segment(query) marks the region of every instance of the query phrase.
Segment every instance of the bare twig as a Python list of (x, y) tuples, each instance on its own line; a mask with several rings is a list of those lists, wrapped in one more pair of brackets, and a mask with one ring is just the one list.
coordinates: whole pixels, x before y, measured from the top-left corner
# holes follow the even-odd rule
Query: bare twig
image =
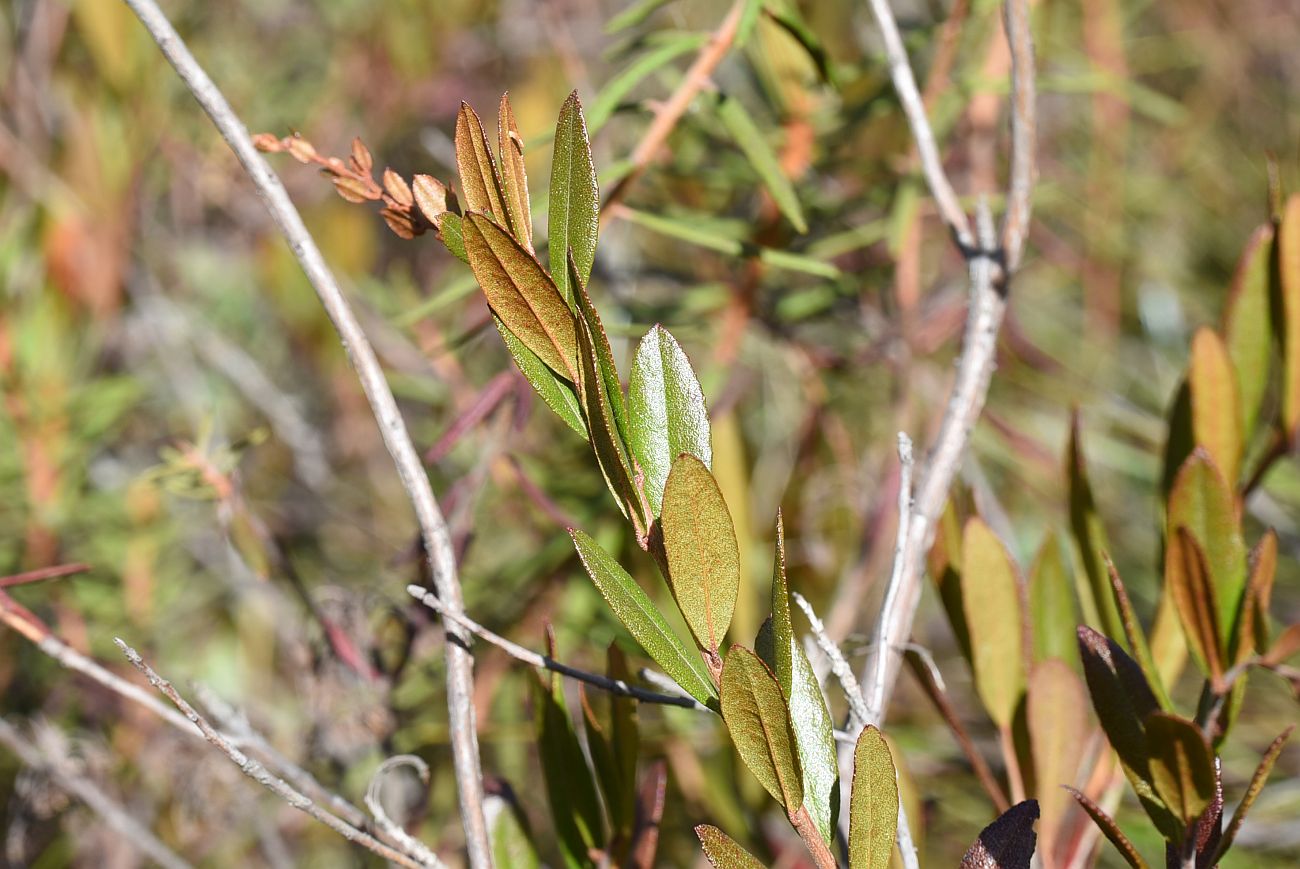
[(451, 614), (437, 597), (421, 586), (409, 585), (406, 589), (410, 595), (445, 618), (453, 620), (467, 631), (502, 650), (515, 659), (536, 668), (552, 671), (615, 694), (632, 698), (644, 702), (694, 709), (707, 710), (705, 706), (683, 693), (679, 695), (661, 694), (643, 689), (622, 680), (614, 679), (567, 665), (508, 640), (462, 614)]
[[(912, 509), (912, 476), (914, 464), (912, 441), (905, 433), (899, 432), (897, 439), (897, 447), (900, 464), (900, 479), (898, 493), (898, 521), (893, 569), (882, 606), (882, 613), (890, 613), (898, 607), (898, 597), (902, 592), (902, 583), (905, 567), (905, 558), (911, 525)], [(888, 630), (895, 623), (883, 621), (875, 636), (875, 652), (869, 660), (868, 676), (863, 680), (866, 711), (862, 722), (879, 726), (883, 718), (885, 681), (881, 671), (902, 653), (901, 646), (908, 637), (895, 635)]]
[(23, 764), (44, 774), (60, 788), (82, 802), (96, 813), (139, 852), (166, 869), (188, 869), (191, 865), (169, 848), (151, 831), (138, 821), (91, 780), (75, 772), (67, 761), (41, 749), (36, 743), (29, 741), (4, 718), (0, 718), (0, 742), (10, 749)]
[(374, 817), (379, 827), (389, 837), (401, 843), (406, 851), (416, 857), (426, 866), (442, 869), (444, 864), (426, 845), (406, 832), (403, 827), (392, 820), (382, 806), (381, 793), (384, 776), (392, 770), (402, 766), (409, 766), (414, 768), (421, 782), (427, 786), (430, 780), (430, 772), (427, 763), (417, 756), (406, 754), (391, 757), (382, 762), (372, 777), (365, 796), (365, 804)]
[(0, 577), (0, 589), (54, 579), (85, 572), (90, 570), (90, 566), (82, 563), (71, 563), (47, 567)]
[[(954, 385), (911, 510), (905, 544), (896, 555), (893, 573), (876, 626), (875, 647), (862, 677), (875, 721), (883, 719), (900, 669), (901, 657), (897, 652), (910, 634), (920, 595), (924, 553), (932, 543), (935, 527), (967, 448), (970, 433), (982, 410), (994, 367), (997, 338), (1005, 313), (1011, 274), (1020, 261), (1030, 213), (1030, 199), (1035, 170), (1035, 90), (1032, 43), (1028, 23), (1028, 0), (1006, 0), (1005, 22), (1013, 60), (1011, 73), (1013, 148), (1008, 211), (1000, 245), (984, 200), (977, 215), (975, 245), (963, 245), (959, 222), (954, 232), (969, 264), (971, 291), (965, 333)], [(947, 221), (956, 219), (943, 204), (952, 193), (936, 157), (925, 175)], [(921, 110), (907, 113), (918, 142), (934, 139)], [(898, 34), (885, 0), (870, 0), (884, 31)], [(917, 102), (903, 93), (909, 83), (913, 95), (916, 87), (909, 71), (896, 71), (895, 81), (905, 105)], [(897, 57), (907, 64), (899, 41)]]
[(869, 713), (858, 682), (847, 660), (840, 649), (830, 638), (823, 623), (805, 597), (797, 591), (792, 591), (790, 595), (808, 619), (813, 636), (818, 647), (829, 661), (831, 672), (839, 682), (849, 706), (850, 718), (848, 725), (848, 741), (856, 741), (856, 736), (868, 719)]
[[(434, 584), (449, 613), (463, 613), (463, 600), (449, 533), (433, 491), (371, 343), (275, 172), (256, 150), (245, 127), (211, 79), (204, 72), (154, 0), (126, 0), (231, 148), (256, 186), (273, 219), (285, 237), (333, 323), (355, 369), (420, 526)], [(471, 868), (484, 869), (493, 865), (483, 809), (483, 788), (472, 694), (472, 658), (468, 650), (468, 634), (451, 619), (443, 619), (447, 634), (447, 693), (453, 765), (459, 791), (460, 810)]]
[(738, 31), (746, 3), (742, 0), (736, 0), (724, 18), (695, 59), (675, 91), (656, 112), (653, 120), (629, 158), (631, 168), (613, 187), (601, 209), (600, 221), (603, 225), (619, 211), (611, 207), (622, 200), (630, 188), (646, 170), (698, 93), (708, 85), (712, 74), (730, 50)]
[(381, 842), (319, 806), (305, 795), (271, 772), (257, 760), (247, 756), (223, 734), (219, 732), (182, 697), (169, 682), (157, 674), (136, 651), (119, 638), (114, 641), (132, 664), (143, 674), (155, 688), (172, 702), (183, 715), (201, 731), (205, 739), (224, 754), (249, 777), (278, 796), (294, 808), (300, 810), (329, 827), (347, 840), (370, 850), (385, 859), (411, 869), (426, 869), (419, 861)]

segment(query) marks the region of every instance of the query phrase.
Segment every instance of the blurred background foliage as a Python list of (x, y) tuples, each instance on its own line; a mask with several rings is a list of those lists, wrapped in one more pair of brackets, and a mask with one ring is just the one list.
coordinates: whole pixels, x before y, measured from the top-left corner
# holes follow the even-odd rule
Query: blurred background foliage
[[(111, 638), (122, 635), (181, 685), (195, 679), (242, 706), (278, 745), (355, 799), (383, 755), (413, 751), (430, 761), (433, 787), (405, 794), (423, 837), (453, 857), (460, 838), (446, 737), (440, 633), (402, 590), (421, 570), (411, 513), (333, 330), (234, 160), (123, 4), (101, 0), (16, 0), (0, 10), (0, 574), (82, 560), (90, 573), (11, 590), (71, 645), (124, 672)], [(714, 468), (732, 509), (747, 569), (733, 635), (752, 638), (765, 607), (775, 510), (784, 507), (791, 586), (811, 599), (858, 662), (893, 548), (897, 430), (927, 441), (941, 410), (965, 311), (964, 269), (929, 204), (863, 2), (789, 2), (755, 21), (603, 229), (592, 291), (623, 365), (632, 339), (662, 321), (692, 356), (714, 416)], [(1160, 574), (1160, 480), (1168, 414), (1196, 326), (1218, 322), (1235, 259), (1253, 228), (1267, 219), (1270, 159), (1283, 190), (1300, 190), (1300, 61), (1289, 0), (1040, 0), (1034, 11), (1041, 79), (1040, 177), (1027, 262), (1017, 283), (990, 401), (962, 478), (982, 513), (1026, 570), (1045, 535), (1066, 530), (1064, 459), (1071, 405), (1080, 406), (1091, 477), (1117, 562), (1142, 615), (1149, 620)], [(722, 2), (232, 0), (170, 4), (175, 23), (253, 131), (302, 132), (324, 153), (343, 154), (359, 134), (384, 166), (452, 179), (454, 116), (463, 98), (485, 113), (508, 88), (524, 139), (540, 229), (554, 113), (575, 86), (584, 100), (605, 190), (726, 10)], [(405, 243), (308, 169), (281, 159), (284, 180), (360, 310), (427, 463), (457, 541), (468, 610), (478, 621), (533, 648), (553, 623), (561, 659), (598, 670), (611, 640), (635, 648), (581, 573), (563, 526), (580, 526), (651, 575), (575, 439), (515, 375), (467, 268), (427, 238)], [(0, 633), (0, 713), (49, 723), (84, 769), (191, 860), (221, 865), (356, 865), (364, 857), (241, 779), (224, 759), (58, 667), (15, 633)], [(1001, 190), (1006, 56), (994, 2), (917, 0), (895, 4), (958, 190), (975, 194)], [(668, 760), (670, 792), (659, 861), (682, 866), (699, 859), (691, 825), (706, 821), (757, 840), (785, 835), (711, 716), (643, 707), (644, 755)], [(950, 866), (993, 814), (941, 720), (906, 678), (889, 727), (924, 810), (924, 859)], [(136, 858), (91, 814), (0, 755), (3, 856), (11, 865), (134, 865)], [(484, 769), (514, 786), (535, 829), (545, 830), (526, 673), (494, 649), (479, 647), (476, 672)], [(1300, 617), (1300, 473), (1283, 461), (1247, 503), (1247, 539), (1276, 527), (1282, 554), (1274, 611), (1286, 623)], [(1293, 865), (1300, 852), (1300, 756), (1285, 754), (1238, 845), (1237, 865)], [(1225, 758), (1225, 786), (1238, 793), (1260, 750), (1296, 712), (1284, 682), (1258, 677)], [(993, 743), (940, 607), (928, 599), (917, 626), (979, 739)]]

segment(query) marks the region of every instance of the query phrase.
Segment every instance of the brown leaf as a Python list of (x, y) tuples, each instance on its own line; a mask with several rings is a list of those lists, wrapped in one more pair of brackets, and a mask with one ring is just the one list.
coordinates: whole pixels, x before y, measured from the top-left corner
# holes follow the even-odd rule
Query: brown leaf
[(448, 212), (447, 201), (447, 187), (436, 179), (426, 174), (416, 174), (413, 179), (413, 198), (422, 215), (434, 226), (440, 229), (443, 215)]
[(1068, 791), (1103, 832), (1106, 837), (1116, 848), (1132, 869), (1147, 869), (1148, 865), (1130, 840), (1124, 834), (1115, 822), (1103, 809), (1081, 792), (1071, 787), (1066, 787)]
[(481, 212), (487, 214), (512, 234), (517, 235), (509, 214), (504, 205), (499, 174), (479, 117), (467, 103), (462, 102), (455, 131), (455, 148), (466, 212)]
[(983, 830), (976, 841), (967, 851), (960, 864), (960, 869), (1028, 869), (1036, 844), (1036, 835), (1032, 827), (1039, 816), (1038, 802), (1034, 800), (1026, 800), (1014, 806)]
[(1194, 443), (1206, 449), (1230, 486), (1235, 485), (1239, 477), (1243, 449), (1242, 420), (1239, 393), (1232, 363), (1222, 338), (1212, 329), (1202, 326), (1193, 338), (1188, 377), (1191, 397)]
[(499, 107), (498, 124), (498, 146), (501, 169), (502, 192), (510, 222), (518, 239), (528, 251), (533, 251), (531, 214), (528, 193), (528, 185), (524, 159), (524, 143), (516, 124), (507, 92), (502, 95)]
[(1235, 665), (1247, 659), (1255, 650), (1263, 654), (1269, 642), (1269, 612), (1272, 590), (1277, 570), (1278, 542), (1276, 533), (1270, 528), (1252, 550), (1249, 557), (1249, 573), (1245, 595), (1236, 627), (1233, 661)]
[(1300, 651), (1300, 623), (1290, 625), (1284, 630), (1273, 645), (1264, 656), (1263, 662), (1266, 666), (1275, 667)]
[(396, 204), (408, 208), (415, 203), (411, 189), (401, 176), (389, 168), (385, 168), (383, 175), (383, 187)]
[(313, 162), (318, 155), (316, 150), (310, 142), (295, 134), (287, 140), (286, 148), (290, 155), (302, 163), (307, 164)]
[(371, 190), (369, 186), (357, 179), (345, 176), (333, 176), (331, 180), (340, 196), (349, 202), (358, 203), (375, 200), (379, 198), (378, 194)]
[(1189, 645), (1210, 678), (1216, 692), (1221, 692), (1224, 672), (1223, 657), (1220, 650), (1218, 616), (1215, 604), (1215, 594), (1204, 553), (1195, 539), (1185, 527), (1178, 527), (1171, 545), (1171, 553), (1176, 553), (1176, 558), (1171, 559), (1172, 568), (1167, 575), (1169, 593), (1173, 594)]
[(385, 208), (380, 210), (380, 214), (388, 226), (397, 236), (406, 240), (413, 239), (422, 232), (422, 228), (416, 226), (408, 213), (390, 208)]
[(286, 147), (279, 137), (267, 132), (262, 132), (252, 136), (252, 141), (256, 149), (265, 153), (279, 153), (285, 151)]
[(354, 170), (363, 175), (368, 176), (372, 174), (373, 168), (373, 158), (369, 150), (358, 136), (353, 141), (351, 147), (351, 159)]

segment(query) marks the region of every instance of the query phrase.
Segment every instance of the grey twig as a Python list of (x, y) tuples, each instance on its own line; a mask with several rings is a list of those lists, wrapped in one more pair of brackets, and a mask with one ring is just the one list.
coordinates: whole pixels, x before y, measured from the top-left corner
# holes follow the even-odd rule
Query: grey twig
[(389, 817), (382, 804), (381, 794), (384, 775), (402, 765), (414, 768), (421, 782), (427, 785), (431, 779), (428, 764), (418, 756), (406, 754), (391, 757), (382, 762), (373, 775), (368, 786), (365, 798), (365, 804), (381, 830), (389, 837), (401, 843), (406, 851), (416, 857), (426, 866), (441, 869), (445, 865), (424, 843), (407, 833), (403, 828)]
[[(982, 202), (971, 245), (963, 241), (960, 222), (954, 232), (968, 262), (971, 288), (965, 333), (955, 381), (912, 506), (904, 546), (897, 552), (890, 583), (876, 626), (875, 646), (863, 674), (864, 689), (876, 721), (883, 720), (902, 664), (898, 650), (909, 637), (920, 598), (923, 561), (969, 441), (970, 433), (982, 412), (995, 363), (997, 338), (1005, 313), (1010, 280), (1020, 262), (1030, 214), (1030, 201), (1035, 172), (1035, 92), (1033, 50), (1028, 21), (1028, 0), (1005, 0), (1004, 20), (1013, 59), (1011, 77), (1012, 146), (1009, 202), (1000, 245), (986, 203)], [(956, 220), (945, 204), (952, 192), (943, 175), (927, 168), (926, 177), (947, 221)], [(917, 141), (933, 141), (922, 109), (907, 114)], [(883, 29), (897, 34), (886, 0), (870, 0)], [(899, 80), (911, 81), (910, 92), (916, 91), (909, 71), (894, 78), (906, 107), (911, 101)]]
[(157, 674), (136, 651), (119, 638), (115, 638), (115, 642), (129, 660), (149, 681), (151, 685), (171, 701), (183, 715), (201, 731), (205, 739), (229, 758), (243, 773), (275, 794), (294, 808), (300, 810), (329, 827), (347, 840), (370, 850), (386, 860), (411, 869), (426, 869), (421, 862), (398, 851), (320, 807), (308, 797), (271, 772), (261, 762), (247, 756), (223, 734), (219, 732), (182, 697), (169, 682)]
[(452, 614), (435, 594), (418, 585), (409, 585), (406, 590), (414, 598), (444, 617), (453, 621), (470, 633), (499, 648), (515, 659), (533, 667), (558, 673), (617, 695), (629, 697), (639, 701), (695, 709), (708, 709), (683, 692), (680, 696), (651, 692), (620, 680), (572, 667), (515, 643), (497, 634), (461, 613)]
[(60, 788), (83, 803), (95, 812), (112, 828), (135, 847), (139, 852), (166, 869), (188, 869), (192, 865), (169, 848), (150, 830), (138, 821), (91, 780), (76, 773), (65, 759), (53, 756), (22, 736), (16, 727), (0, 717), (0, 741), (14, 753), (23, 764), (46, 775)]
[[(277, 175), (256, 150), (245, 126), (195, 59), (154, 0), (125, 0), (239, 159), (292, 250), (335, 327), (359, 379), (414, 511), (420, 528), (435, 587), (449, 613), (463, 613), (463, 601), (452, 545), (445, 521), (374, 349)], [(472, 658), (468, 650), (469, 635), (452, 619), (446, 617), (447, 681), (450, 739), (470, 866), (476, 869), (492, 867), (491, 849), (483, 811), (483, 788), (473, 703)]]
[(831, 672), (839, 682), (849, 706), (850, 713), (848, 741), (856, 741), (856, 735), (867, 721), (869, 714), (861, 689), (849, 663), (840, 649), (830, 638), (823, 623), (805, 597), (797, 591), (792, 591), (790, 595), (808, 619), (813, 636), (818, 646), (829, 662)]

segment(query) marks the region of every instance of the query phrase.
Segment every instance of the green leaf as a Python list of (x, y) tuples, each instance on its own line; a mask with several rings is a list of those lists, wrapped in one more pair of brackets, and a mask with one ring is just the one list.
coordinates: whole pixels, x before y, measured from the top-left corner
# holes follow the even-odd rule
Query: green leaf
[(1087, 583), (1080, 583), (1078, 589), (1086, 623), (1113, 637), (1122, 636), (1123, 627), (1110, 590), (1108, 577), (1104, 565), (1103, 553), (1109, 549), (1105, 529), (1097, 510), (1088, 478), (1082, 444), (1080, 419), (1076, 409), (1072, 416), (1069, 444), (1067, 450), (1067, 471), (1070, 525)]
[(540, 862), (525, 818), (515, 802), (497, 794), (488, 794), (484, 800), (484, 808), (492, 850), (494, 866), (504, 869), (539, 869)]
[(470, 211), (463, 222), (464, 240), (471, 267), (493, 311), (516, 337), (555, 372), (577, 384), (577, 338), (574, 315), (538, 261), (512, 236), (483, 214)]
[(553, 674), (547, 677), (537, 675), (534, 681), (535, 722), (537, 727), (539, 752), (549, 802), (559, 845), (567, 866), (582, 867), (591, 865), (590, 850), (604, 848), (604, 832), (598, 797), (590, 772), (567, 710), (559, 678)]
[(1236, 621), (1246, 582), (1246, 549), (1241, 531), (1235, 496), (1208, 453), (1198, 447), (1181, 467), (1175, 477), (1168, 500), (1166, 578), (1170, 567), (1168, 560), (1177, 548), (1172, 545), (1178, 527), (1186, 527), (1205, 555), (1211, 584), (1214, 590), (1222, 648), (1227, 648), (1231, 630)]
[(1148, 865), (1130, 840), (1124, 834), (1115, 822), (1103, 809), (1081, 792), (1072, 787), (1067, 787), (1069, 792), (1097, 825), (1106, 837), (1116, 848), (1132, 869), (1148, 869)]
[(469, 260), (465, 247), (463, 236), (463, 224), (461, 216), (448, 212), (442, 216), (438, 232), (439, 237), (449, 251), (468, 266)]
[[(593, 708), (590, 695), (583, 686), (582, 705), (588, 745), (611, 825), (611, 848), (617, 857), (630, 843), (635, 829), (637, 792), (636, 763), (640, 742), (635, 699), (614, 694), (607, 695), (610, 712), (607, 723), (602, 722)], [(607, 676), (631, 685), (632, 679), (625, 657), (614, 643), (608, 649)]]
[(1231, 486), (1238, 481), (1244, 445), (1241, 407), (1236, 378), (1227, 348), (1217, 333), (1203, 326), (1193, 338), (1188, 380), (1191, 401), (1194, 442), (1205, 449)]
[(494, 159), (480, 119), (469, 103), (462, 102), (458, 115), (455, 133), (455, 149), (466, 213), (475, 211), (487, 214), (513, 231), (509, 213), (505, 208), (500, 179)]
[(1162, 678), (1153, 660), (1148, 643), (1118, 572), (1108, 555), (1104, 555), (1107, 570), (1110, 580), (1114, 601), (1124, 627), (1125, 636), (1129, 649), (1151, 688), (1161, 708), (1167, 711), (1172, 711), (1172, 704), (1165, 690)]
[(1087, 717), (1087, 692), (1079, 676), (1063, 660), (1050, 658), (1035, 665), (1029, 676), (1026, 703), (1026, 713), (1036, 786), (1034, 790), (1040, 803), (1041, 818), (1039, 828), (1043, 843), (1043, 853), (1051, 855), (1062, 833), (1070, 800), (1062, 786), (1074, 784), (1082, 757), (1080, 747), (1086, 743), (1089, 729)]
[(584, 283), (589, 277), (594, 262), (598, 231), (598, 183), (581, 103), (575, 89), (563, 104), (556, 127), (550, 188), (548, 241), (551, 270), (561, 295), (568, 300), (574, 299), (574, 291), (570, 284), (566, 259), (571, 248), (578, 273)]
[(971, 639), (976, 687), (982, 702), (994, 722), (1001, 728), (1009, 728), (1024, 689), (1025, 675), (1021, 595), (1014, 565), (1001, 542), (982, 520), (973, 517), (966, 524), (963, 535), (961, 584), (965, 618)]
[(502, 192), (509, 223), (516, 237), (529, 252), (533, 252), (533, 232), (526, 170), (524, 160), (524, 141), (516, 125), (508, 93), (503, 93), (500, 101), (498, 119), (498, 148), (501, 162)]
[(494, 322), (507, 348), (519, 369), (545, 403), (573, 430), (586, 440), (588, 436), (577, 396), (572, 385), (555, 374), (541, 359), (514, 336), (499, 318), (494, 316)]
[(571, 250), (567, 262), (570, 287), (574, 298), (576, 315), (585, 320), (591, 337), (595, 364), (598, 371), (620, 440), (625, 444), (629, 441), (628, 431), (629, 427), (627, 404), (613, 352), (599, 314), (588, 293), (585, 279), (579, 275)]
[(776, 155), (766, 141), (762, 132), (748, 112), (740, 102), (724, 94), (719, 94), (716, 99), (716, 111), (724, 126), (771, 195), (774, 202), (799, 233), (807, 233), (807, 224), (791, 181), (785, 174)]
[(740, 646), (733, 646), (726, 657), (721, 680), (721, 703), (722, 715), (735, 746), (745, 764), (760, 783), (792, 816), (802, 807), (803, 799), (800, 771), (789, 712), (780, 688), (767, 666), (751, 651)]
[(885, 869), (889, 866), (897, 828), (899, 808), (899, 797), (896, 772), (888, 745), (878, 729), (868, 724), (860, 734), (854, 750), (854, 767), (850, 807), (849, 860), (850, 869)]
[(591, 578), (615, 614), (650, 657), (693, 698), (706, 705), (716, 705), (718, 694), (712, 682), (702, 669), (700, 660), (671, 629), (648, 596), (625, 570), (589, 536), (582, 531), (571, 529), (570, 533), (580, 558)]
[(1214, 759), (1209, 744), (1195, 723), (1169, 713), (1158, 712), (1149, 716), (1145, 723), (1145, 734), (1153, 785), (1165, 804), (1186, 824), (1192, 823), (1210, 803), (1215, 791)]
[(1256, 799), (1263, 788), (1284, 746), (1295, 728), (1292, 724), (1273, 741), (1264, 754), (1243, 797), (1235, 810), (1228, 826), (1224, 832), (1210, 865), (1217, 866), (1224, 855), (1228, 852)]
[(665, 40), (647, 51), (607, 81), (593, 102), (587, 119), (589, 130), (592, 135), (599, 131), (612, 115), (622, 101), (643, 80), (681, 55), (699, 49), (708, 39), (707, 34), (673, 32), (666, 35)]
[(629, 28), (634, 27), (642, 23), (662, 7), (668, 4), (674, 0), (639, 0), (621, 11), (607, 22), (604, 27), (604, 32), (608, 35), (612, 35)]
[(764, 864), (743, 848), (719, 829), (713, 826), (701, 824), (695, 827), (695, 831), (701, 842), (702, 849), (711, 866), (715, 869), (764, 869)]
[(1221, 647), (1218, 613), (1205, 555), (1196, 540), (1184, 526), (1176, 529), (1174, 539), (1170, 540), (1167, 558), (1167, 588), (1175, 603), (1189, 648), (1217, 691), (1222, 691), (1224, 670), (1224, 651)]
[(730, 513), (717, 482), (707, 466), (697, 457), (683, 452), (674, 461), (665, 486), (660, 526), (670, 585), (678, 605), (699, 646), (715, 659), (732, 618), (740, 582), (740, 561), (737, 540)]
[(1294, 437), (1300, 425), (1300, 194), (1292, 194), (1287, 200), (1278, 230), (1277, 247), (1278, 279), (1277, 286), (1280, 298), (1273, 308), (1281, 313), (1280, 333), (1282, 338), (1283, 376), (1282, 414), (1285, 430), (1289, 437)]
[(1224, 313), (1223, 331), (1229, 355), (1235, 369), (1241, 404), (1243, 439), (1249, 444), (1255, 433), (1269, 380), (1273, 331), (1270, 297), (1270, 273), (1274, 250), (1274, 230), (1271, 224), (1263, 224), (1255, 230), (1243, 251), (1231, 283)]
[(1051, 659), (1066, 661), (1076, 660), (1077, 652), (1073, 638), (1073, 629), (1078, 622), (1068, 570), (1061, 555), (1061, 551), (1055, 534), (1049, 532), (1043, 540), (1030, 571), (1029, 586), (1030, 619), (1033, 630), (1033, 644), (1034, 660), (1040, 662)]
[(1026, 800), (1013, 806), (982, 831), (974, 844), (967, 851), (959, 865), (961, 869), (1029, 869), (1036, 842), (1036, 837), (1033, 826), (1039, 815), (1038, 803), (1034, 800)]
[(661, 326), (655, 325), (642, 340), (632, 363), (628, 398), (630, 447), (644, 475), (644, 490), (654, 515), (658, 516), (662, 506), (664, 486), (675, 458), (682, 453), (694, 455), (708, 467), (712, 465), (712, 455), (708, 414), (701, 388), (687, 357), (671, 334)]
[(955, 504), (951, 498), (941, 515), (933, 544), (928, 555), (928, 573), (934, 580), (944, 609), (954, 633), (958, 646), (967, 662), (972, 663), (971, 641), (963, 604), (961, 576), (962, 558), (962, 527)]
[(764, 659), (771, 668), (786, 698), (790, 711), (802, 771), (803, 805), (827, 845), (835, 842), (835, 827), (839, 806), (838, 764), (831, 716), (815, 673), (793, 629), (786, 576), (783, 520), (778, 511), (776, 534), (776, 552), (771, 591), (771, 616), (772, 656)]

